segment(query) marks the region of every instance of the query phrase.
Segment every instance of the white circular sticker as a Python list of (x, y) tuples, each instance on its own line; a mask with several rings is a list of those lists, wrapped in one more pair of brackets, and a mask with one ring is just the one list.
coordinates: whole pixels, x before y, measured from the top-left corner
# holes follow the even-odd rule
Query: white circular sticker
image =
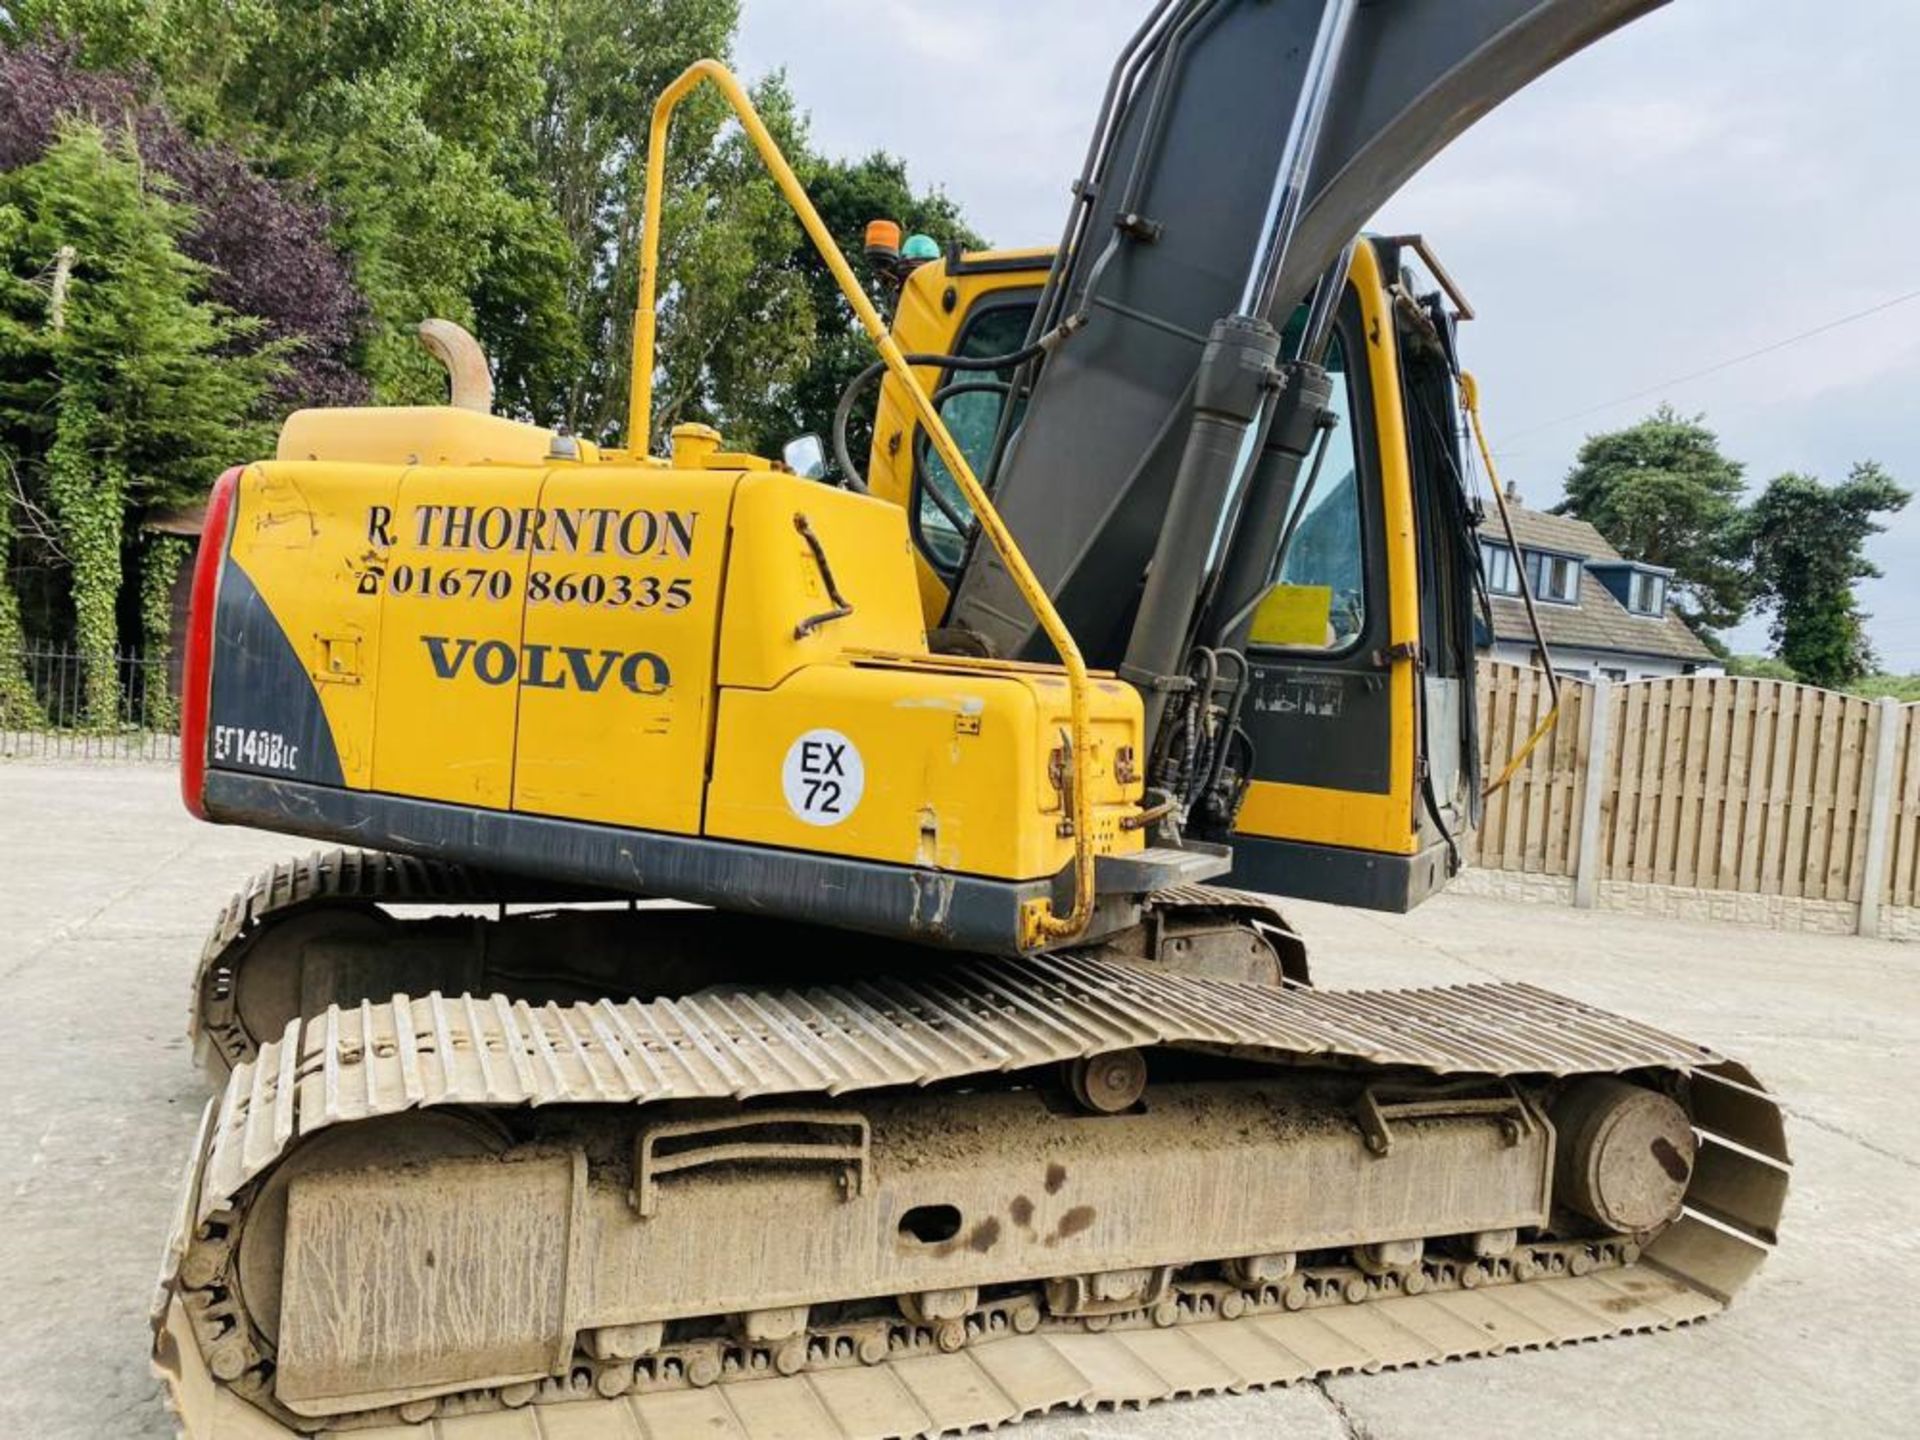
[(834, 826), (848, 817), (859, 803), (864, 789), (864, 769), (860, 754), (846, 735), (831, 729), (813, 729), (801, 735), (790, 746), (783, 765), (783, 790), (788, 807), (798, 819), (816, 826)]

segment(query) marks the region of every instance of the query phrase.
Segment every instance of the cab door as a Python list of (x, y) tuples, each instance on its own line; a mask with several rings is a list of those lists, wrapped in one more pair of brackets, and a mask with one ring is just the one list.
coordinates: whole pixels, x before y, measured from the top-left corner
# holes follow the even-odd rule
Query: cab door
[(1410, 464), (1419, 537), (1422, 689), (1420, 699), (1421, 821), (1445, 840), (1478, 826), (1483, 801), (1476, 690), (1477, 656), (1474, 610), (1479, 565), (1478, 505), (1465, 483), (1462, 456), (1466, 444), (1456, 383), (1459, 372), (1454, 317), (1437, 291), (1397, 309)]
[(1303, 473), (1264, 594), (1245, 638), (1250, 681), (1241, 720), (1252, 746), (1251, 780), (1230, 840), (1235, 858), (1232, 883), (1253, 890), (1379, 909), (1406, 910), (1446, 882), (1449, 850), (1420, 820), (1421, 595), (1418, 536), (1394, 319), (1375, 250), (1360, 245), (1326, 364), (1334, 383), (1330, 403), (1339, 421), (1323, 440), (1327, 453)]

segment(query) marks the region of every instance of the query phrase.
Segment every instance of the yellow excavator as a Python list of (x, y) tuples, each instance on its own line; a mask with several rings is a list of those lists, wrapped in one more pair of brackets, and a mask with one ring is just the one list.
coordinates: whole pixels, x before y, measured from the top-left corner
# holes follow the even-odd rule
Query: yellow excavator
[[(196, 815), (346, 846), (272, 868), (234, 897), (202, 953), (191, 1020), (199, 1057), (221, 1081), (190, 1158), (154, 1308), (155, 1361), (185, 1432), (201, 1440), (352, 1434), (437, 1437), (912, 1436), (990, 1427), (1055, 1407), (1119, 1405), (1673, 1327), (1718, 1312), (1772, 1246), (1789, 1170), (1778, 1111), (1744, 1067), (1697, 1044), (1522, 984), (1368, 992), (1317, 989), (1275, 894), (1404, 911), (1447, 883), (1483, 787), (1474, 732), (1474, 600), (1481, 588), (1455, 326), (1472, 312), (1422, 240), (1359, 234), (1378, 204), (1471, 120), (1650, 0), (1157, 0), (1115, 63), (1062, 236), (1050, 249), (931, 256), (882, 222), (865, 239), (892, 315), (875, 308), (732, 76), (702, 62), (660, 97), (652, 130), (629, 435), (620, 450), (489, 413), (485, 360), (454, 326), (425, 327), (453, 378), (447, 407), (306, 411), (287, 420), (275, 455), (218, 480), (196, 565), (184, 711), (183, 796)], [(724, 94), (878, 349), (823, 440), (804, 436), (773, 462), (688, 423), (657, 447), (650, 429), (664, 147), (675, 107), (701, 84)]]

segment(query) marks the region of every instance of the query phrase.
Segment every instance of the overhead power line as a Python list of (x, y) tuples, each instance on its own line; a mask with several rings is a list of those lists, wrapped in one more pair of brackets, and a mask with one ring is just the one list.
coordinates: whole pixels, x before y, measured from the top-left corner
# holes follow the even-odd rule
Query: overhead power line
[(1509, 442), (1520, 440), (1556, 426), (1587, 417), (1623, 404), (1646, 398), (1685, 383), (1700, 379), (1775, 352), (1890, 309), (1920, 297), (1919, 288), (1750, 351), (1617, 397), (1514, 432), (1506, 437)]

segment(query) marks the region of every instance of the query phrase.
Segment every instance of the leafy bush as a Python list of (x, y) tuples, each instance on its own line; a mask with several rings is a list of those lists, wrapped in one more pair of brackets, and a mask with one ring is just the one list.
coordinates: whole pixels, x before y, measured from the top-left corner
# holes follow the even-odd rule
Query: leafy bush
[(0, 172), (16, 170), (45, 156), (65, 123), (80, 120), (121, 139), (169, 195), (189, 210), (178, 239), (183, 252), (206, 267), (207, 296), (229, 310), (260, 319), (253, 341), (283, 343), (287, 364), (268, 397), (277, 407), (363, 403), (369, 388), (355, 367), (367, 312), (347, 259), (328, 237), (333, 216), (309, 185), (272, 180), (260, 174), (232, 146), (193, 140), (160, 101), (147, 98), (148, 82), (136, 74), (82, 69), (75, 42), (55, 41), (0, 49)]
[(118, 711), (115, 655), (129, 516), (152, 506), (192, 503), (223, 464), (259, 451), (269, 441), (260, 400), (281, 372), (287, 341), (261, 341), (261, 321), (233, 314), (207, 297), (212, 272), (178, 248), (191, 215), (147, 186), (132, 140), (68, 121), (40, 159), (0, 175), (0, 445), (16, 457), (21, 502), (46, 521), (46, 540), (69, 570), (75, 642), (86, 662), (87, 711), (92, 724), (110, 725)]

